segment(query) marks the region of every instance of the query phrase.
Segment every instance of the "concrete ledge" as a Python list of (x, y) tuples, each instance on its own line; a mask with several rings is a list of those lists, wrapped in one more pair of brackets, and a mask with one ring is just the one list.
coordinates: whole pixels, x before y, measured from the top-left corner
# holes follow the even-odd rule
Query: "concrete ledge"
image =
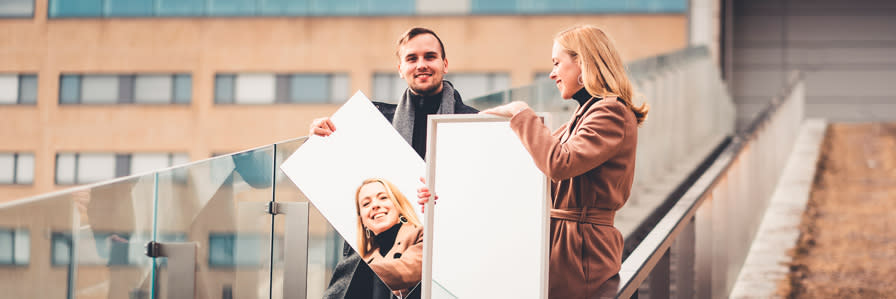
[(827, 121), (822, 119), (807, 119), (801, 125), (799, 135), (764, 215), (758, 231), (729, 298), (784, 298), (783, 294), (775, 294), (779, 284), (785, 281), (789, 272), (789, 264), (792, 259), (788, 252), (796, 246), (799, 235), (799, 225), (809, 198), (821, 146), (827, 127)]

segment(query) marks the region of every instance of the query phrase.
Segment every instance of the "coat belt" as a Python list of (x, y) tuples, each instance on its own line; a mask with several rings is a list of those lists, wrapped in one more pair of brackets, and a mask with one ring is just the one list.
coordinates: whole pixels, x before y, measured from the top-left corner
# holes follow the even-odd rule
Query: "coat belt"
[(615, 211), (584, 207), (585, 208), (569, 209), (551, 209), (550, 214), (550, 218), (559, 220), (574, 221), (581, 223), (587, 223), (596, 225), (613, 226), (614, 224)]

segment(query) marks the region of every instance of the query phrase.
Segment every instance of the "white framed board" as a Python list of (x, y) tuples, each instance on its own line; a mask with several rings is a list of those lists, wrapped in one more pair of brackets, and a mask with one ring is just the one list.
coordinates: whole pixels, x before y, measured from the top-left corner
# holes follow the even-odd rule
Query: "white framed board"
[(531, 157), (510, 127), (508, 118), (485, 115), (431, 115), (429, 119), (427, 147), (427, 184), (439, 197), (437, 206), (427, 204), (424, 247), (423, 276), (423, 298), (547, 298), (549, 245), (549, 180), (535, 165)]

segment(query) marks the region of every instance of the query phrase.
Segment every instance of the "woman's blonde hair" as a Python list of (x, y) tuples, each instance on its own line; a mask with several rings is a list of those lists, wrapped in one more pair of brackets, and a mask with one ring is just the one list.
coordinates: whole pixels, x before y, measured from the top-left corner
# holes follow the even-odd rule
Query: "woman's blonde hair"
[(598, 27), (591, 25), (578, 25), (558, 33), (554, 40), (579, 64), (582, 74), (582, 80), (587, 91), (593, 97), (604, 97), (615, 96), (622, 100), (625, 104), (635, 114), (638, 124), (642, 123), (648, 114), (649, 106), (645, 103), (636, 108), (633, 103), (633, 89), (625, 71), (624, 66), (620, 56), (607, 35)]
[(363, 181), (360, 186), (356, 189), (355, 200), (358, 233), (357, 240), (358, 252), (360, 256), (364, 256), (373, 249), (374, 241), (367, 237), (366, 229), (362, 223), (360, 212), (359, 197), (361, 188), (368, 184), (377, 183), (383, 185), (388, 197), (396, 208), (397, 207), (400, 213), (399, 216), (403, 216), (407, 222), (417, 226), (421, 225), (411, 204), (396, 186), (387, 180), (378, 178), (370, 178)]

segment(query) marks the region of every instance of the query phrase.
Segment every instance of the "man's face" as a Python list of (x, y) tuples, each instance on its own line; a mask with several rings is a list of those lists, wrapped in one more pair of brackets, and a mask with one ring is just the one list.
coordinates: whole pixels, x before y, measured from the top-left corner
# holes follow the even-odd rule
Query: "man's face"
[(421, 34), (414, 37), (399, 48), (399, 57), (400, 61), (398, 65), (400, 75), (405, 79), (412, 92), (419, 95), (432, 95), (441, 92), (443, 75), (447, 72), (447, 60), (442, 57), (440, 45), (437, 39), (432, 34)]

